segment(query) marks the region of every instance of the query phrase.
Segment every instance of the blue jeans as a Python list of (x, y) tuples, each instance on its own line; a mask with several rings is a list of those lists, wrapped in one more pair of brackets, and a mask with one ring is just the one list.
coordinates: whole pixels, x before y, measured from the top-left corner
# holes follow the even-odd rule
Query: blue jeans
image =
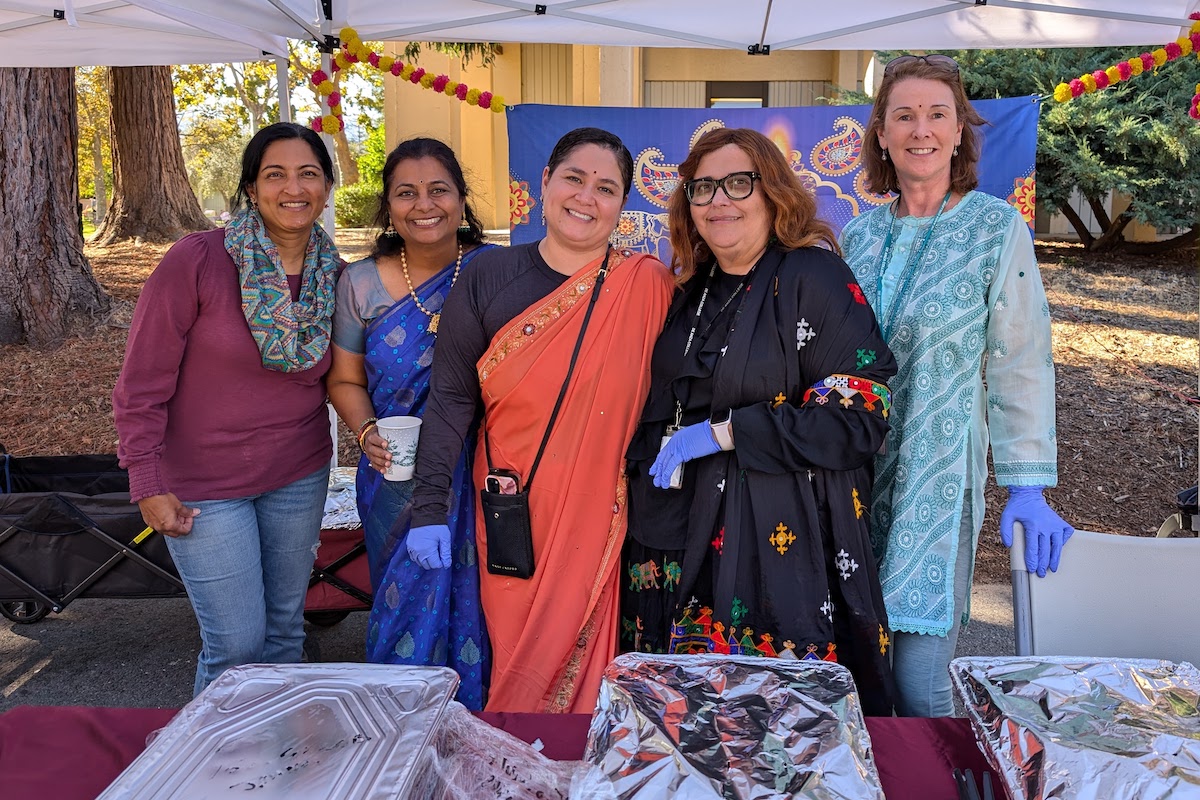
[(953, 658), (969, 591), (973, 556), (972, 542), (974, 532), (967, 504), (960, 524), (958, 549), (953, 587), (953, 625), (946, 636), (897, 632), (893, 632), (893, 671), (899, 695), (896, 711), (898, 716), (913, 717), (935, 717), (952, 716), (954, 709), (949, 664)]
[(228, 667), (250, 663), (293, 663), (301, 661), (304, 641), (303, 608), (318, 542), (330, 467), (325, 465), (310, 475), (278, 489), (255, 496), (233, 499), (183, 503), (201, 509), (188, 536), (167, 538), (168, 547), (191, 600), (199, 624), (202, 641), (194, 688), (197, 695)]

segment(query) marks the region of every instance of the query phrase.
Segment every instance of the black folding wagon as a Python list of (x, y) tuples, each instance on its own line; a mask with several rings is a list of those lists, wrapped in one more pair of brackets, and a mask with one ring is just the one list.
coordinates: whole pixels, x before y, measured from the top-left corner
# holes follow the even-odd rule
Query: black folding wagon
[(137, 506), (130, 503), (127, 472), (119, 467), (116, 455), (88, 455), (13, 457), (0, 449), (0, 614), (17, 623), (34, 623), (53, 611), (58, 613), (79, 597), (119, 599), (178, 597), (186, 594), (162, 536), (145, 526)]

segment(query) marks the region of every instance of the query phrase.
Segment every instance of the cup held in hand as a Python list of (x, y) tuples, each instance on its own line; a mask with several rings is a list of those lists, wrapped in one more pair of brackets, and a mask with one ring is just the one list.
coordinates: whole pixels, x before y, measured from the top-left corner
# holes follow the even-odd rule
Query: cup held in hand
[(387, 481), (403, 481), (410, 480), (414, 477), (419, 431), (422, 419), (411, 416), (392, 416), (377, 420), (376, 424), (379, 435), (387, 442), (392, 458), (391, 466), (383, 475)]

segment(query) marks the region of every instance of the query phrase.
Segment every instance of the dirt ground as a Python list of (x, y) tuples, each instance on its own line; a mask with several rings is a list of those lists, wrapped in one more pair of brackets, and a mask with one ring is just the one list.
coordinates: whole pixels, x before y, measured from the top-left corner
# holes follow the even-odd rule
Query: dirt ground
[[(1195, 249), (1150, 258), (1088, 254), (1076, 243), (1046, 243), (1037, 247), (1052, 312), (1058, 387), (1059, 486), (1047, 495), (1063, 516), (1077, 528), (1134, 535), (1150, 535), (1175, 509), (1175, 492), (1196, 483), (1198, 439), (1197, 373), (1200, 357), (1197, 340), (1198, 294)], [(56, 351), (44, 352), (16, 346), (0, 346), (0, 442), (15, 456), (115, 452), (116, 438), (111, 412), (111, 392), (122, 362), (129, 321), (142, 284), (167, 247), (128, 243), (86, 249), (96, 275), (117, 302), (117, 311), (108, 325), (92, 334), (74, 337)], [(997, 542), (996, 523), (1005, 493), (989, 485), (988, 510), (977, 573), (979, 582), (1008, 582), (1007, 552)], [(365, 254), (367, 240), (359, 233), (338, 234), (343, 256), (351, 260)], [(351, 435), (342, 428), (340, 463), (352, 465), (357, 457)]]

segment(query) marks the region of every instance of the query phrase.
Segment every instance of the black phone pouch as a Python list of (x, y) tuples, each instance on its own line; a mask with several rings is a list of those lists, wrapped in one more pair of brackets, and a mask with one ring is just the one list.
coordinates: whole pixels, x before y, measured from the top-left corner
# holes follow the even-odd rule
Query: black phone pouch
[(531, 578), (535, 568), (528, 492), (513, 494), (500, 494), (482, 490), (480, 492), (487, 546), (487, 568), (489, 573), (523, 579)]

